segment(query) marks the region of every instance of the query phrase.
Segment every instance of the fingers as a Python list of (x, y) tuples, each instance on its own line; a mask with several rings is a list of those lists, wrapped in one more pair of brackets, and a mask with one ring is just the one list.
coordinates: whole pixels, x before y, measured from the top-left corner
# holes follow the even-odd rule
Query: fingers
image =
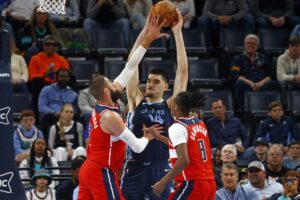
[(176, 9), (177, 14), (178, 18), (178, 21), (182, 21), (183, 19), (181, 12), (177, 7)]

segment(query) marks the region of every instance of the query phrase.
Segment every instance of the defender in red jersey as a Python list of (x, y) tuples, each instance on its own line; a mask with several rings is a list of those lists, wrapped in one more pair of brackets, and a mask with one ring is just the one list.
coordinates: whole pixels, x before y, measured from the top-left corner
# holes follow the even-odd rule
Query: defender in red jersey
[(116, 103), (128, 81), (137, 68), (146, 50), (153, 41), (163, 36), (160, 32), (163, 23), (159, 25), (159, 16), (153, 16), (147, 22), (146, 36), (141, 44), (134, 53), (119, 76), (115, 79), (114, 83), (110, 82), (107, 78), (101, 75), (94, 78), (90, 84), (90, 93), (96, 98), (97, 103), (91, 117), (89, 127), (90, 141), (87, 148), (87, 159), (80, 169), (79, 181), (80, 179), (78, 200), (102, 200), (107, 199), (111, 200), (124, 199), (121, 194), (116, 174), (117, 170), (121, 169), (122, 163), (124, 159), (125, 151), (125, 143), (137, 153), (142, 152), (153, 137), (150, 133), (159, 134), (163, 131), (159, 125), (155, 125), (148, 128), (144, 127), (144, 137), (136, 138), (132, 132), (126, 127), (118, 107)]
[[(166, 184), (174, 179), (176, 184), (175, 187), (175, 193), (171, 195), (169, 199), (182, 199), (187, 200), (199, 199), (200, 196), (202, 200), (213, 200), (216, 192), (216, 185), (214, 179), (214, 175), (212, 167), (211, 152), (210, 143), (207, 130), (205, 124), (201, 120), (196, 117), (191, 115), (191, 113), (202, 106), (203, 106), (203, 96), (197, 89), (193, 94), (189, 92), (181, 92), (172, 100), (171, 107), (171, 112), (177, 119), (173, 125), (169, 129), (169, 138), (174, 148), (170, 148), (170, 155), (172, 166), (173, 168), (162, 179), (152, 186), (155, 194), (159, 196)], [(157, 138), (162, 138), (158, 135), (153, 135)]]

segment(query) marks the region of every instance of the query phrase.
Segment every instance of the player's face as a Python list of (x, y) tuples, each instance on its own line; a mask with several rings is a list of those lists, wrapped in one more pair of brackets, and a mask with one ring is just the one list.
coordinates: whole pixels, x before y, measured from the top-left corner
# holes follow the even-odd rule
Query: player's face
[(23, 127), (27, 130), (31, 130), (32, 129), (34, 124), (35, 124), (35, 118), (32, 116), (26, 116), (21, 119), (21, 123), (22, 127)]
[(70, 105), (65, 105), (63, 111), (61, 112), (61, 116), (64, 120), (69, 122), (70, 121), (73, 119), (74, 114), (74, 110), (72, 106)]
[(263, 170), (255, 168), (249, 168), (248, 171), (248, 178), (251, 184), (253, 185), (257, 185), (265, 180), (266, 173)]
[(216, 101), (218, 102), (214, 102), (212, 105), (212, 112), (215, 117), (220, 118), (225, 116), (225, 107), (222, 102), (223, 101)]
[(147, 80), (146, 89), (146, 96), (150, 98), (162, 98), (164, 91), (166, 91), (168, 88), (168, 84), (163, 80), (161, 75), (151, 74), (150, 73)]
[(225, 188), (229, 190), (234, 190), (236, 188), (238, 180), (238, 176), (236, 171), (234, 170), (236, 169), (230, 169), (224, 168), (222, 173), (221, 176), (221, 177), (224, 187)]
[(117, 100), (120, 99), (121, 95), (121, 93), (111, 81), (107, 79), (107, 88), (109, 89), (111, 98), (114, 103), (117, 103)]

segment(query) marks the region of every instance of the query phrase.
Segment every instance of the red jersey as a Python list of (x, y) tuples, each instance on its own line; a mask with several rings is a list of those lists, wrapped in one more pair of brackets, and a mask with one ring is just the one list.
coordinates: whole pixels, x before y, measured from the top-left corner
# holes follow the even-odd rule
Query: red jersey
[[(183, 170), (181, 174), (175, 177), (175, 181), (198, 180), (204, 180), (202, 179), (210, 180), (214, 180), (214, 175), (212, 166), (211, 151), (210, 143), (206, 126), (205, 126), (204, 122), (195, 117), (189, 118), (179, 118), (169, 129), (169, 136), (172, 143), (175, 146), (182, 143), (187, 143), (188, 153), (190, 162), (187, 167)], [(172, 165), (174, 165), (177, 159), (176, 149), (172, 148), (170, 150), (170, 156)]]
[(97, 104), (93, 110), (89, 125), (89, 134), (90, 140), (88, 145), (87, 154), (87, 159), (97, 164), (100, 166), (112, 169), (114, 171), (121, 169), (125, 156), (125, 143), (117, 138), (109, 134), (105, 133), (102, 129), (100, 125), (100, 119), (104, 112), (109, 110), (114, 111), (120, 114), (121, 113), (118, 107), (111, 107), (103, 105)]

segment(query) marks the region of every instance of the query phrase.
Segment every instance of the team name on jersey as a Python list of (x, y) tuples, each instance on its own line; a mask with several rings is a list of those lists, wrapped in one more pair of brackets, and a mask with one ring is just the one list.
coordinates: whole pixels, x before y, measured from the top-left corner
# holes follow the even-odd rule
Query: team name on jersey
[(145, 109), (141, 110), (141, 113), (143, 114), (147, 113), (148, 114), (153, 114), (164, 115), (165, 114), (165, 110), (161, 110), (149, 109)]
[(93, 125), (95, 130), (98, 126), (98, 125), (95, 109), (92, 113), (93, 121)]
[(207, 133), (207, 130), (203, 127), (199, 125), (195, 125), (197, 126), (193, 126), (191, 134), (191, 139), (194, 140), (195, 140), (196, 135), (197, 133), (201, 133), (202, 134), (206, 137)]

